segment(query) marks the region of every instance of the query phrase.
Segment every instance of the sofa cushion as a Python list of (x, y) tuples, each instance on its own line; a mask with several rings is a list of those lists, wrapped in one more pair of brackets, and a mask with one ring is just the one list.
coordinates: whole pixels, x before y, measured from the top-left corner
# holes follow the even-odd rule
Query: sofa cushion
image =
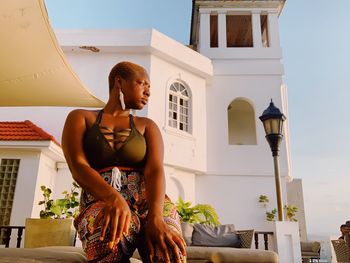
[(53, 247), (31, 248), (0, 248), (0, 262), (39, 262), (37, 263), (46, 262), (52, 262), (59, 263), (57, 262), (74, 263), (79, 263), (88, 262), (85, 254), (82, 248), (77, 247), (63, 246)]
[(192, 223), (182, 222), (181, 223), (182, 235), (187, 246), (188, 246), (192, 245), (192, 236), (194, 228)]
[(193, 224), (192, 245), (195, 246), (221, 247), (240, 247), (240, 241), (236, 232), (233, 224), (227, 225), (222, 225), (215, 227), (208, 225), (197, 224)]
[(278, 257), (276, 253), (272, 251), (261, 250), (249, 249), (233, 248), (225, 247), (207, 247), (191, 246), (186, 248), (187, 254), (187, 262), (190, 263), (208, 262), (217, 263), (253, 263), (251, 262), (260, 263), (278, 263)]
[[(0, 263), (13, 263), (17, 262), (26, 263), (82, 263), (88, 262), (87, 258), (85, 253), (81, 247), (63, 246), (50, 246), (52, 247), (30, 248), (0, 248)], [(139, 260), (131, 257), (130, 262), (133, 263), (143, 263)]]

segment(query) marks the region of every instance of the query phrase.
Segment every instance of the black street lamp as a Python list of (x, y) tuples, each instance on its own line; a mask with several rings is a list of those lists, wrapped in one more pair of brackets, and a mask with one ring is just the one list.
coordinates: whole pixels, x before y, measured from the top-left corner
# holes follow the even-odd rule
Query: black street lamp
[(287, 119), (281, 112), (273, 103), (272, 98), (270, 104), (270, 105), (263, 113), (259, 118), (263, 123), (266, 135), (266, 138), (271, 148), (272, 154), (274, 161), (275, 182), (276, 186), (277, 205), (278, 215), (278, 220), (283, 222), (283, 210), (282, 195), (279, 170), (279, 147), (283, 137), (282, 130), (283, 132), (283, 122)]

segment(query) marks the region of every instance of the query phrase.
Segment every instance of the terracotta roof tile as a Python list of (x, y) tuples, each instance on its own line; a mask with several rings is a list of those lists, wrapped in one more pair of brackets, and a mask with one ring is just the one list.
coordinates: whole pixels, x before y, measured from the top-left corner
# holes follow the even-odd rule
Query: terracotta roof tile
[(28, 120), (20, 122), (0, 122), (0, 140), (5, 141), (52, 141), (59, 145), (59, 144), (52, 135), (49, 134), (39, 127), (34, 124)]

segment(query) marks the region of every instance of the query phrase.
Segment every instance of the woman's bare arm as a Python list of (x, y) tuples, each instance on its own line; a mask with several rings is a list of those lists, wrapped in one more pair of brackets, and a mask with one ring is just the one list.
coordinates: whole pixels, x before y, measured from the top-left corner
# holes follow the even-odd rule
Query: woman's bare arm
[(117, 244), (123, 233), (128, 231), (130, 218), (130, 210), (122, 196), (112, 187), (106, 183), (96, 170), (90, 167), (83, 150), (83, 137), (86, 130), (86, 112), (82, 110), (74, 110), (67, 117), (62, 136), (62, 146), (65, 157), (73, 177), (82, 188), (94, 196), (95, 199), (105, 202), (105, 209), (99, 215), (98, 219), (102, 221), (102, 228), (101, 239), (104, 239), (106, 230), (109, 224), (111, 225), (111, 234), (110, 238), (111, 242), (110, 246), (112, 249), (116, 240)]
[(148, 247), (150, 251), (151, 261), (154, 254), (155, 249), (159, 249), (166, 259), (170, 262), (169, 250), (173, 250), (173, 255), (177, 257), (176, 262), (180, 262), (178, 250), (180, 249), (184, 256), (186, 253), (182, 238), (179, 234), (171, 230), (163, 220), (163, 212), (165, 192), (165, 178), (163, 165), (164, 147), (160, 131), (157, 126), (152, 120), (148, 120), (145, 129), (145, 136), (147, 144), (147, 157), (144, 172), (146, 184), (147, 199), (149, 207), (149, 211), (147, 217), (146, 235)]
[(147, 200), (148, 198), (149, 210), (148, 215), (157, 217), (158, 216), (162, 217), (163, 213), (163, 209), (165, 193), (165, 178), (163, 165), (164, 147), (162, 138), (159, 130), (156, 124), (150, 119), (147, 123), (145, 130), (145, 136), (147, 144), (147, 158), (145, 167), (144, 171), (146, 182)]

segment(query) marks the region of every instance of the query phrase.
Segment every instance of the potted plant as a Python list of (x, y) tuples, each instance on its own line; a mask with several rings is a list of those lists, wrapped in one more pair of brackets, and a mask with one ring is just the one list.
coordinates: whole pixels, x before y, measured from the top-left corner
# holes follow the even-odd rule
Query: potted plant
[[(269, 203), (269, 199), (267, 195), (260, 195), (259, 197), (259, 201), (265, 209), (266, 219), (268, 221), (276, 221), (276, 219), (277, 209), (275, 208), (270, 211), (267, 210), (267, 207)], [(287, 221), (296, 222), (297, 222), (297, 219), (295, 218), (297, 210), (299, 209), (295, 206), (291, 205), (284, 205), (285, 216), (286, 216)]]
[(198, 204), (194, 206), (191, 207), (191, 202), (185, 202), (180, 196), (176, 204), (177, 210), (179, 214), (180, 218), (182, 222), (191, 223), (195, 223), (206, 224), (214, 226), (216, 226), (220, 225), (219, 219), (217, 214), (212, 206), (208, 204)]
[(73, 224), (73, 219), (78, 213), (78, 208), (79, 204), (78, 199), (79, 194), (78, 192), (79, 186), (77, 183), (73, 182), (71, 189), (63, 192), (63, 198), (53, 200), (51, 196), (52, 192), (51, 189), (45, 186), (41, 186), (44, 199), (38, 202), (39, 205), (44, 205), (44, 209), (40, 211), (40, 219), (27, 218), (25, 224), (26, 228), (25, 237), (25, 242), (24, 246), (28, 248), (48, 246), (70, 246), (74, 245), (76, 233)]

